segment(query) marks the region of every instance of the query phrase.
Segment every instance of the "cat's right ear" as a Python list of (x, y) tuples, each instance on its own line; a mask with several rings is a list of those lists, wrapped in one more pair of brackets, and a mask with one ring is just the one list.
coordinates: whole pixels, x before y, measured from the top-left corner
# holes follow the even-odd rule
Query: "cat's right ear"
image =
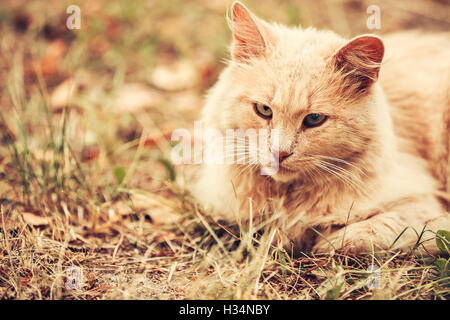
[(249, 11), (241, 2), (236, 1), (232, 4), (230, 24), (233, 35), (233, 40), (231, 50), (232, 58), (237, 61), (241, 62), (245, 62), (252, 58), (260, 57), (264, 55), (266, 50), (266, 42), (263, 35), (263, 22)]
[(333, 62), (336, 69), (344, 74), (346, 79), (349, 80), (348, 87), (360, 92), (368, 88), (377, 80), (381, 64), (384, 54), (384, 46), (382, 40), (378, 37), (374, 35), (363, 35), (353, 39), (339, 50), (334, 56)]

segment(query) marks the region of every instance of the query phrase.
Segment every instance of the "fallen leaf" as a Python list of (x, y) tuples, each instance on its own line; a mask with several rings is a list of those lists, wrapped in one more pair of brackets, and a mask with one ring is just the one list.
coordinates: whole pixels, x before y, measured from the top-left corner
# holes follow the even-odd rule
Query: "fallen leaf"
[(72, 79), (67, 79), (62, 83), (58, 86), (56, 88), (51, 94), (50, 103), (53, 108), (67, 105), (73, 97), (73, 93), (75, 92), (77, 85)]
[(131, 197), (134, 207), (138, 211), (142, 210), (146, 212), (150, 216), (152, 220), (155, 224), (171, 224), (177, 222), (182, 217), (173, 210), (173, 209), (161, 203), (156, 200), (140, 194), (133, 194)]
[(57, 81), (53, 78), (60, 78), (60, 69), (59, 71), (61, 61), (67, 50), (67, 46), (64, 41), (59, 39), (53, 41), (48, 47), (45, 55), (40, 61), (36, 61), (32, 63), (32, 69), (35, 74), (41, 74), (48, 82)]
[(82, 162), (86, 162), (94, 160), (98, 158), (100, 153), (100, 150), (98, 145), (97, 144), (93, 144), (93, 145), (86, 146), (82, 149), (81, 156), (81, 160)]
[(129, 83), (120, 88), (117, 93), (117, 98), (114, 104), (113, 110), (118, 113), (125, 112), (137, 112), (142, 110), (147, 107), (151, 107), (159, 104), (163, 101), (163, 97), (158, 93), (150, 88), (142, 84), (138, 83)]
[(170, 91), (174, 91), (194, 87), (197, 82), (197, 71), (193, 65), (193, 64), (187, 61), (177, 61), (170, 64), (165, 64), (156, 66), (151, 75), (151, 80), (154, 85), (159, 88), (165, 90)]
[(81, 92), (86, 88), (91, 86), (94, 81), (94, 77), (88, 71), (82, 70), (77, 72), (74, 76), (66, 79), (53, 90), (50, 97), (50, 105), (54, 111), (58, 111), (63, 107), (71, 104), (80, 92)]
[(25, 221), (27, 223), (34, 226), (44, 226), (49, 224), (49, 218), (45, 217), (38, 216), (32, 213), (28, 212), (25, 212), (22, 214)]
[(112, 209), (119, 215), (124, 216), (132, 214), (135, 212), (128, 204), (123, 201), (117, 201), (112, 205)]
[(176, 94), (171, 95), (170, 104), (172, 106), (179, 112), (182, 112), (190, 114), (196, 120), (200, 114), (204, 102), (201, 96), (191, 90), (188, 91), (183, 91)]

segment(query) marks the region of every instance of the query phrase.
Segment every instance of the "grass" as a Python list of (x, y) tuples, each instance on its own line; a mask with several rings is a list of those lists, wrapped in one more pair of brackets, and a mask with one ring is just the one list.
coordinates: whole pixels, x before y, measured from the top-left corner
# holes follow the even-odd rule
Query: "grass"
[[(356, 256), (338, 254), (331, 256), (309, 256), (304, 253), (294, 255), (277, 245), (278, 233), (270, 224), (248, 227), (222, 224), (210, 218), (188, 193), (196, 167), (173, 166), (170, 162), (170, 133), (175, 128), (192, 128), (193, 121), (199, 117), (203, 95), (220, 73), (229, 37), (224, 15), (229, 3), (204, 4), (199, 1), (147, 2), (127, 1), (126, 6), (119, 1), (81, 2), (82, 30), (69, 31), (64, 27), (65, 9), (71, 3), (28, 1), (21, 4), (6, 3), (0, 11), (0, 214), (0, 299), (365, 299), (448, 299), (450, 280), (447, 267), (439, 267), (437, 257), (421, 255), (420, 241), (435, 236), (418, 232), (418, 245), (406, 253), (385, 252)], [(345, 20), (331, 23), (329, 16), (323, 16), (322, 4), (288, 2), (275, 11), (274, 1), (269, 1), (256, 12), (282, 22), (312, 24), (319, 27), (365, 32), (364, 14), (352, 26)], [(426, 29), (446, 28), (445, 21), (415, 16), (412, 5), (408, 12), (398, 8), (396, 23), (386, 18), (386, 31), (399, 29), (410, 20), (419, 21)], [(354, 1), (344, 1), (338, 6), (351, 17), (360, 11)], [(379, 276), (366, 270), (371, 266), (379, 267), (380, 288), (367, 288), (368, 280)], [(439, 2), (433, 3), (430, 10), (442, 11)], [(256, 2), (249, 2), (249, 7), (257, 9)]]

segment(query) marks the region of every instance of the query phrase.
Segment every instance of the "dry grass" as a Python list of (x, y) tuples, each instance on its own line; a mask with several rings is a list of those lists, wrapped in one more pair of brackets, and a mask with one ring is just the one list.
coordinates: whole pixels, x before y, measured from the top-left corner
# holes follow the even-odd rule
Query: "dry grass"
[[(229, 35), (224, 18), (229, 1), (149, 2), (145, 5), (130, 0), (125, 3), (118, 1), (80, 2), (83, 29), (71, 32), (65, 28), (65, 8), (70, 4), (59, 1), (28, 1), (1, 4), (0, 21), (0, 299), (185, 299), (446, 299), (450, 297), (448, 271), (439, 272), (435, 265), (436, 257), (422, 256), (419, 243), (435, 237), (427, 232), (408, 253), (387, 252), (360, 256), (343, 255), (311, 257), (304, 253), (292, 254), (275, 245), (278, 233), (270, 224), (249, 230), (241, 226), (227, 226), (214, 221), (199, 209), (187, 191), (195, 168), (173, 166), (170, 162), (170, 133), (175, 128), (192, 128), (194, 119), (198, 118), (204, 92), (215, 80), (222, 67)], [(316, 1), (286, 2), (266, 1), (256, 12), (278, 21), (334, 29), (349, 36), (365, 31), (365, 3), (351, 1), (322, 3)], [(433, 1), (426, 6), (414, 0), (407, 9), (394, 2), (381, 2), (385, 11), (382, 33), (412, 26), (435, 30), (449, 29), (448, 19), (441, 15), (447, 8), (443, 2)], [(372, 264), (380, 267), (380, 289), (370, 289), (366, 286), (370, 274), (366, 269)], [(249, 2), (250, 8), (257, 8), (256, 1)]]

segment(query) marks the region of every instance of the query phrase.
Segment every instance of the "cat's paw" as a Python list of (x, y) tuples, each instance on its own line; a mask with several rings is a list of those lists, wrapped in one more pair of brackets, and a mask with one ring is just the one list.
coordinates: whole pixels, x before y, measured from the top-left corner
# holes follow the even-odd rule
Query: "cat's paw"
[(386, 247), (384, 243), (382, 243), (377, 239), (375, 230), (367, 223), (361, 222), (345, 227), (328, 235), (324, 238), (320, 238), (313, 247), (312, 253), (317, 254), (333, 254), (337, 252), (348, 254), (353, 254), (368, 253), (374, 250), (378, 250)]

